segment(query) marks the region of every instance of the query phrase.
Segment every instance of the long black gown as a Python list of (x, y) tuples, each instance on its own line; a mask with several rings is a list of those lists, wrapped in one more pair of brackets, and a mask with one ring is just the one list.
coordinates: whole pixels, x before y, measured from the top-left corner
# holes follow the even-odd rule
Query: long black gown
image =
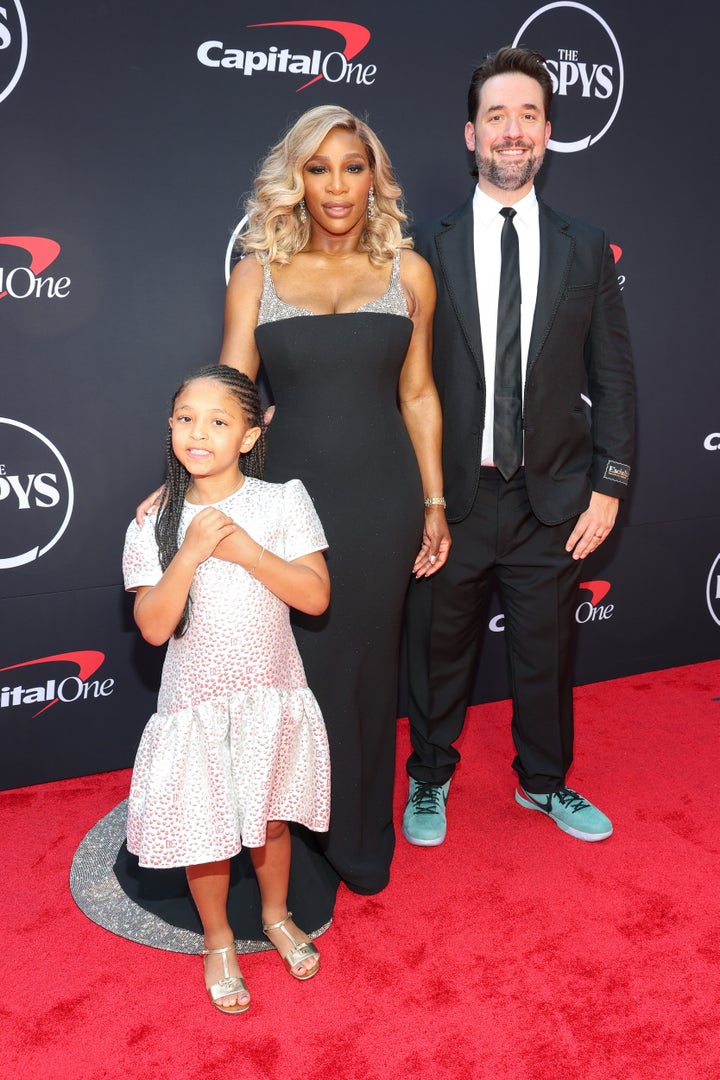
[[(277, 408), (268, 433), (267, 480), (299, 476), (312, 496), (327, 536), (332, 598), (328, 612), (319, 619), (295, 615), (295, 631), (308, 682), (321, 705), (329, 737), (332, 773), (331, 830), (319, 844), (327, 860), (352, 890), (374, 894), (387, 884), (394, 843), (392, 812), (399, 647), (405, 594), (422, 535), (422, 488), (415, 454), (397, 404), (398, 378), (412, 332), (399, 279), (399, 258), (395, 260), (390, 287), (382, 297), (352, 314), (314, 315), (279, 301), (268, 270), (256, 339)], [(306, 841), (313, 846), (318, 840), (306, 834)]]
[[(332, 799), (330, 831), (320, 836), (293, 825), (289, 906), (297, 923), (313, 936), (329, 925), (340, 879), (357, 893), (375, 893), (387, 885), (394, 844), (392, 813), (399, 652), (405, 594), (422, 535), (422, 486), (412, 445), (397, 405), (397, 383), (413, 329), (400, 283), (398, 254), (394, 260), (390, 284), (384, 295), (353, 313), (320, 316), (286, 304), (277, 297), (268, 268), (256, 339), (277, 408), (267, 436), (266, 480), (277, 482), (300, 477), (314, 501), (329, 541), (330, 607), (322, 617), (294, 615), (294, 627), (308, 682), (321, 706), (330, 742)], [(123, 844), (124, 808), (118, 807), (87, 836), (74, 861), (70, 887), (77, 902), (93, 920), (122, 935), (162, 948), (190, 952), (202, 947), (201, 926), (181, 870), (142, 870)], [(246, 849), (233, 862), (228, 910), (241, 952), (270, 946), (262, 937), (259, 892)]]

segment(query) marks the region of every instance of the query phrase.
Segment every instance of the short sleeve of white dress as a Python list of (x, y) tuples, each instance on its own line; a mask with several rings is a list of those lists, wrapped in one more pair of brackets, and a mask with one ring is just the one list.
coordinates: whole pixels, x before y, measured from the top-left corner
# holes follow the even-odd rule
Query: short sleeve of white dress
[(310, 553), (327, 549), (328, 545), (322, 525), (307, 490), (299, 479), (294, 479), (282, 485), (283, 497), (283, 548), (282, 557), (288, 561), (292, 561)]
[(133, 591), (142, 586), (153, 586), (159, 582), (163, 573), (159, 558), (157, 542), (155, 535), (155, 525), (156, 515), (146, 515), (142, 527), (133, 520), (127, 530), (122, 561), (124, 582), (126, 591)]

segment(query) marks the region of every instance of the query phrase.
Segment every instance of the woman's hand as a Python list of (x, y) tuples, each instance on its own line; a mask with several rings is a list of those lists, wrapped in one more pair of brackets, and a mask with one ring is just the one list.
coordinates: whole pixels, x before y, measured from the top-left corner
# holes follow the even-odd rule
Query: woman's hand
[[(432, 326), (436, 294), (431, 268), (416, 252), (403, 250), (401, 261), (401, 275), (413, 322), (413, 333), (400, 375), (398, 387), (399, 405), (417, 458), (423, 489), (427, 497), (436, 498), (444, 491), (441, 460), (442, 420), (440, 404), (432, 373)], [(433, 575), (445, 564), (451, 545), (451, 539), (442, 505), (436, 503), (426, 508), (422, 545), (413, 566), (413, 572), (417, 578)]]
[(422, 546), (413, 566), (413, 572), (416, 578), (430, 576), (438, 571), (446, 562), (452, 542), (444, 511), (441, 506), (426, 507)]
[(159, 507), (159, 499), (162, 492), (162, 487), (160, 487), (143, 500), (136, 509), (135, 518), (137, 525), (141, 527), (147, 514), (152, 511), (155, 512)]

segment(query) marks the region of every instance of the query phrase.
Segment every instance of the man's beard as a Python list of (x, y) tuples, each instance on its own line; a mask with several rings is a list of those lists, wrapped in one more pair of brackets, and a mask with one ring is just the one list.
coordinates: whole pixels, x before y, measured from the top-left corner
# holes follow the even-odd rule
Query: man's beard
[(498, 160), (494, 153), (484, 158), (476, 149), (475, 158), (479, 175), (501, 190), (511, 191), (518, 190), (532, 181), (539, 170), (544, 156), (544, 151), (534, 154), (518, 162)]

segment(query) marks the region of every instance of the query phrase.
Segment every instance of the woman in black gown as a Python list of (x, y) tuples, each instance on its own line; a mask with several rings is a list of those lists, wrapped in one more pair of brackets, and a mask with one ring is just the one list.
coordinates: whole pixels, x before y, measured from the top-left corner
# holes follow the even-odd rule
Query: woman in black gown
[[(228, 288), (221, 362), (238, 367), (255, 380), (262, 364), (277, 406), (268, 437), (266, 480), (301, 479), (315, 501), (330, 547), (331, 605), (324, 617), (298, 617), (295, 630), (308, 682), (321, 705), (331, 746), (332, 796), (330, 832), (323, 838), (294, 826), (289, 902), (297, 923), (314, 936), (329, 925), (339, 880), (358, 893), (373, 894), (386, 886), (395, 842), (392, 815), (399, 649), (404, 601), (410, 574), (429, 575), (442, 567), (451, 545), (442, 500), (440, 407), (431, 372), (431, 328), (436, 293), (431, 270), (402, 235), (401, 193), (382, 145), (372, 131), (345, 109), (330, 104), (307, 111), (270, 152), (258, 175), (242, 245), (245, 255), (232, 272)], [(124, 808), (119, 806), (90, 833), (76, 855), (70, 883), (76, 900), (91, 918), (110, 929), (144, 943), (187, 952), (201, 948), (200, 925), (182, 872), (142, 870), (123, 844)], [(228, 911), (242, 952), (263, 947), (258, 889), (244, 850), (233, 863)]]
[(268, 155), (257, 177), (242, 246), (246, 257), (235, 266), (228, 287), (221, 363), (235, 365), (255, 380), (262, 364), (276, 407), (268, 439), (267, 480), (300, 477), (314, 500), (328, 538), (332, 597), (329, 612), (320, 619), (297, 619), (296, 634), (308, 681), (321, 705), (330, 741), (333, 792), (330, 830), (321, 846), (325, 858), (352, 890), (369, 895), (386, 887), (394, 845), (392, 810), (399, 649), (404, 598), (411, 571), (420, 576), (436, 572), (445, 561), (450, 544), (442, 500), (440, 408), (431, 372), (430, 339), (435, 292), (431, 271), (402, 236), (401, 194), (385, 151), (373, 131), (346, 110), (330, 104), (307, 111)]

